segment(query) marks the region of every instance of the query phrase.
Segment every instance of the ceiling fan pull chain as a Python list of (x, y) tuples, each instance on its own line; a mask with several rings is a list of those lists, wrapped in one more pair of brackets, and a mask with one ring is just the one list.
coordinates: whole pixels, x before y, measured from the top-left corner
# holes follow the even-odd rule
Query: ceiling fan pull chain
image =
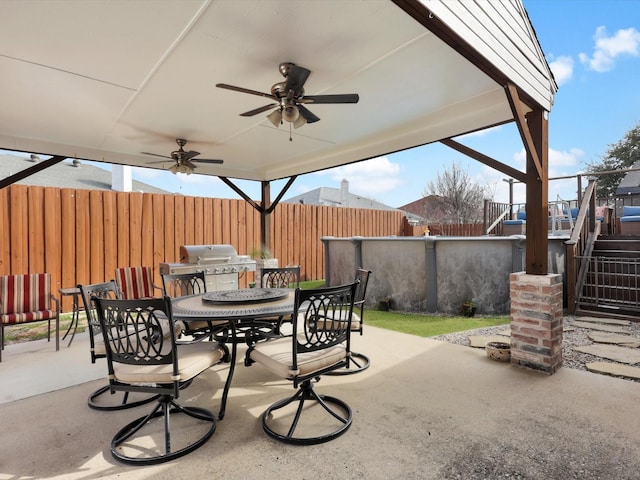
[(292, 141), (292, 124), (293, 123), (289, 122), (290, 134), (289, 141)]

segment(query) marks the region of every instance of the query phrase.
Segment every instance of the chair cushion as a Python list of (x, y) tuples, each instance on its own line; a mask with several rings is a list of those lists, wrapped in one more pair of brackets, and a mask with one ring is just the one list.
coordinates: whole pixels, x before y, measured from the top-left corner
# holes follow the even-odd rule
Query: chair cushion
[(141, 266), (137, 267), (126, 267), (116, 269), (116, 282), (121, 292), (124, 299), (132, 299), (149, 298), (154, 296), (153, 274), (151, 268), (147, 266)]
[[(193, 321), (185, 321), (185, 326), (184, 330), (189, 331), (207, 330), (209, 327), (209, 322), (202, 320), (195, 320)], [(211, 325), (215, 327), (216, 326), (223, 325), (229, 322), (225, 320), (219, 320), (217, 321), (210, 321)]]
[(640, 215), (636, 215), (638, 216), (625, 216), (620, 218), (620, 221), (624, 223), (629, 222), (640, 222)]
[(345, 359), (347, 355), (346, 347), (342, 344), (337, 345), (329, 348), (311, 352), (307, 352), (298, 354), (298, 371), (293, 371), (292, 340), (291, 336), (259, 343), (258, 343), (250, 353), (251, 360), (260, 363), (275, 374), (283, 378), (291, 379), (296, 375), (307, 376), (339, 362)]
[[(8, 275), (0, 276), (0, 314), (16, 314), (32, 312), (45, 312), (51, 310), (51, 302), (50, 275), (46, 273), (44, 274), (28, 274)], [(36, 319), (11, 322), (9, 323), (21, 323), (27, 321), (36, 321), (41, 319), (36, 317)]]
[(504, 225), (522, 225), (526, 223), (526, 221), (524, 220), (505, 220), (504, 223)]
[[(357, 313), (354, 312), (352, 313), (351, 328), (352, 331), (359, 331), (360, 329), (361, 319)], [(327, 329), (332, 328), (331, 326), (332, 320), (326, 319), (324, 322), (320, 319), (318, 319), (318, 325), (317, 323), (319, 329)], [(347, 311), (340, 311), (340, 317), (332, 321), (339, 320), (344, 320), (347, 315)]]
[(216, 343), (210, 342), (201, 342), (192, 344), (177, 345), (179, 374), (177, 379), (173, 377), (173, 364), (147, 366), (141, 365), (131, 365), (119, 363), (114, 363), (115, 380), (126, 383), (152, 383), (165, 384), (173, 382), (174, 380), (185, 381), (190, 379), (219, 362), (226, 352)]
[(15, 313), (6, 314), (0, 315), (0, 322), (3, 324), (14, 324), (34, 322), (39, 321), (51, 319), (55, 319), (57, 316), (57, 312), (54, 310), (42, 310), (42, 311)]
[(640, 216), (640, 206), (623, 206), (623, 217), (634, 216)]

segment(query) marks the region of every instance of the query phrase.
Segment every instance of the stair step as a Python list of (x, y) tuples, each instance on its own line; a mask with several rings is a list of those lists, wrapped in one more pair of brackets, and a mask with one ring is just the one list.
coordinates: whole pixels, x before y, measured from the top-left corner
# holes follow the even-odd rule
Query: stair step
[(592, 305), (578, 304), (575, 315), (581, 315), (595, 317), (616, 319), (629, 320), (633, 322), (640, 322), (640, 312), (635, 312), (627, 310), (623, 310), (618, 308), (599, 308), (598, 306)]
[(597, 249), (595, 247), (592, 253), (592, 257), (600, 257), (615, 258), (619, 257), (626, 258), (640, 258), (640, 250), (609, 249)]
[(579, 315), (581, 316), (575, 316), (576, 321), (588, 322), (606, 324), (622, 326), (629, 326), (631, 322), (627, 320), (611, 319), (589, 316), (585, 316)]

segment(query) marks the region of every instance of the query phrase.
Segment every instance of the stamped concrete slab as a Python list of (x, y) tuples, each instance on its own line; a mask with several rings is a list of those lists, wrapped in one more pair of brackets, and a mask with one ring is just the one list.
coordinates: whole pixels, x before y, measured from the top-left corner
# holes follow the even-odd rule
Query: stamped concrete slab
[(627, 326), (631, 325), (631, 321), (627, 320), (612, 319), (593, 317), (578, 316), (574, 318), (577, 321), (590, 322), (594, 323), (614, 325)]
[(591, 322), (586, 322), (576, 321), (571, 324), (575, 327), (586, 328), (594, 330), (609, 332), (614, 333), (629, 334), (629, 332), (623, 327), (607, 325), (599, 324)]
[(627, 347), (636, 348), (640, 347), (640, 338), (634, 337), (630, 335), (624, 335), (615, 333), (601, 332), (594, 331), (587, 334), (588, 338), (594, 342), (599, 343), (610, 344), (614, 344)]
[(640, 350), (612, 345), (595, 344), (597, 345), (591, 345), (578, 347), (574, 347), (572, 350), (604, 358), (618, 362), (628, 364), (633, 364), (640, 363)]
[(640, 380), (640, 368), (631, 366), (605, 362), (593, 362), (591, 363), (586, 363), (587, 370), (591, 372), (617, 376)]
[(475, 335), (468, 336), (470, 342), (470, 346), (476, 348), (485, 348), (486, 343), (492, 341), (509, 343), (510, 339), (502, 335), (491, 335), (487, 336)]

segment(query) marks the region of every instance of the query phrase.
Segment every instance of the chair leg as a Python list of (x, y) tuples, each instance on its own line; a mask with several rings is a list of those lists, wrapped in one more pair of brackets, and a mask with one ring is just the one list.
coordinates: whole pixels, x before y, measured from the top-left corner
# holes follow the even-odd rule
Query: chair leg
[(342, 368), (325, 373), (324, 375), (330, 375), (334, 376), (349, 375), (359, 373), (367, 369), (370, 365), (370, 361), (369, 357), (361, 353), (351, 352), (351, 357), (349, 363), (349, 367)]
[[(317, 394), (314, 389), (311, 379), (303, 382), (298, 390), (293, 396), (277, 402), (272, 405), (263, 413), (262, 420), (263, 430), (271, 437), (285, 443), (297, 445), (310, 445), (323, 443), (335, 439), (347, 431), (352, 422), (352, 412), (348, 404), (339, 399), (330, 396)], [(334, 431), (316, 436), (295, 436), (295, 432), (304, 409), (305, 400), (314, 402), (332, 417), (338, 421), (338, 426)], [(295, 402), (298, 402), (297, 408), (289, 428), (286, 434), (277, 431), (272, 427), (273, 421), (272, 413)]]
[[(158, 403), (150, 413), (131, 422), (118, 431), (111, 441), (111, 452), (114, 458), (124, 463), (132, 465), (150, 465), (159, 464), (179, 458), (195, 450), (204, 444), (214, 433), (217, 425), (215, 415), (211, 411), (198, 407), (186, 407), (179, 404), (170, 396), (163, 395), (158, 399)], [(164, 441), (164, 451), (156, 454), (142, 457), (133, 457), (123, 453), (123, 444), (134, 437), (137, 432), (158, 417), (163, 417)], [(209, 429), (197, 439), (180, 449), (173, 451), (171, 447), (170, 416), (179, 412), (193, 418), (211, 423)], [(131, 445), (133, 450), (149, 452), (148, 448)]]
[(110, 393), (110, 385), (105, 385), (90, 394), (87, 401), (89, 408), (100, 411), (115, 411), (138, 407), (158, 400), (159, 395), (152, 395), (141, 400), (130, 402), (128, 400), (128, 392), (124, 392), (121, 402), (113, 404), (103, 404), (95, 402), (97, 398), (106, 393)]

